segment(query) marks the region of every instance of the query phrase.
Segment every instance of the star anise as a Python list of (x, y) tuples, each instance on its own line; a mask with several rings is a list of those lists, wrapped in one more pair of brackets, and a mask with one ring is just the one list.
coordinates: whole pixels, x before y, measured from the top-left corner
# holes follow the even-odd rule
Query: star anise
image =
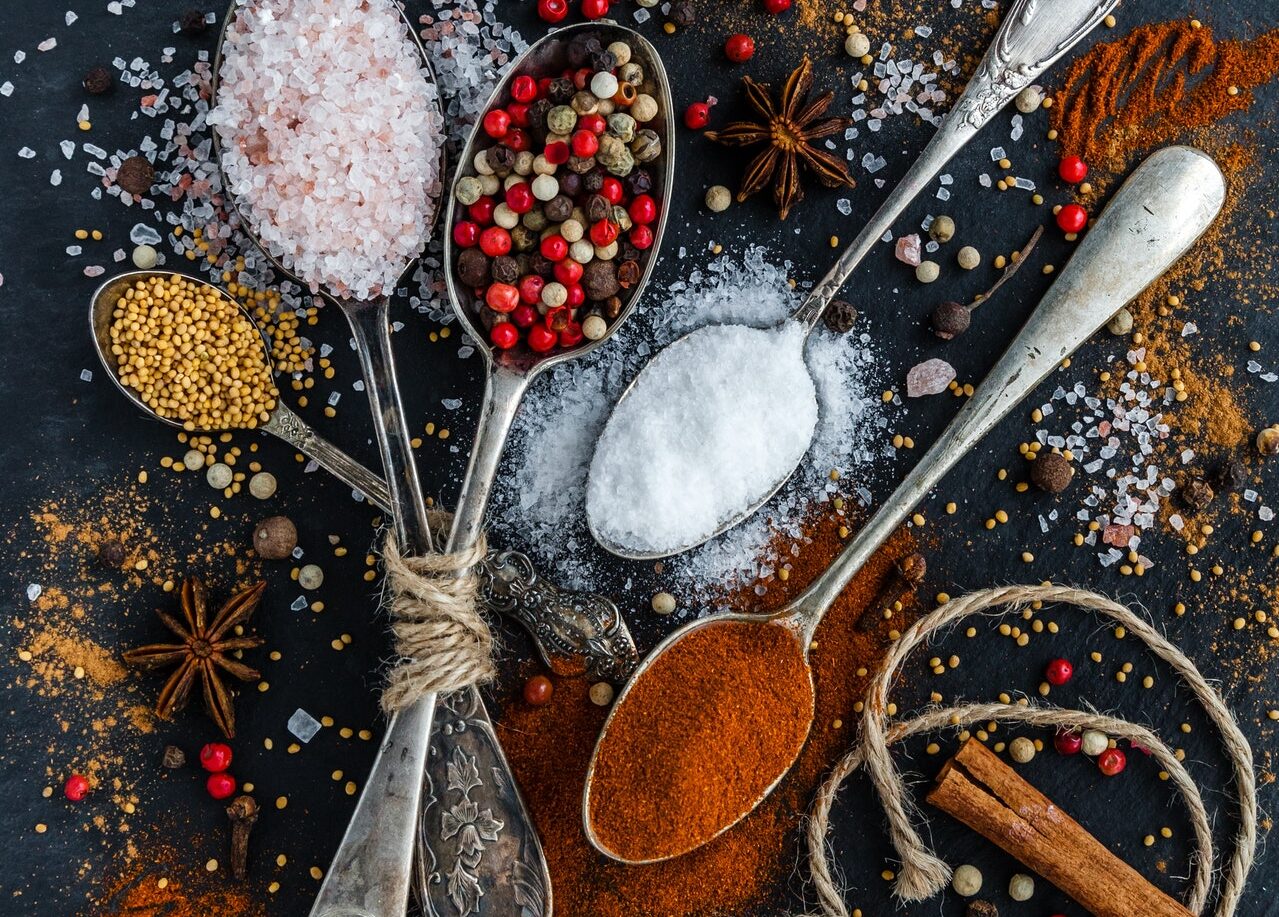
[(829, 91), (810, 101), (808, 97), (812, 84), (812, 63), (806, 55), (803, 62), (787, 79), (778, 104), (774, 105), (767, 84), (759, 84), (747, 76), (742, 79), (748, 99), (761, 116), (761, 121), (737, 121), (718, 131), (707, 132), (708, 138), (727, 145), (749, 146), (764, 142), (769, 145), (749, 164), (737, 196), (740, 203), (772, 182), (774, 199), (783, 220), (804, 195), (799, 173), (801, 164), (828, 187), (856, 186), (845, 163), (825, 150), (817, 147), (815, 142), (845, 129), (853, 123), (847, 118), (822, 118), (834, 99), (834, 93)]
[(223, 681), (223, 672), (245, 681), (259, 679), (260, 673), (231, 657), (236, 651), (255, 648), (264, 642), (261, 637), (236, 635), (235, 628), (248, 620), (259, 603), (266, 584), (259, 582), (234, 594), (209, 621), (206, 589), (199, 579), (189, 578), (182, 582), (180, 597), (184, 622), (162, 611), (156, 611), (162, 622), (180, 639), (180, 643), (147, 645), (126, 652), (123, 657), (128, 664), (146, 669), (177, 665), (162, 689), (156, 703), (156, 714), (165, 719), (185, 707), (197, 678), (201, 683), (208, 713), (227, 738), (234, 738), (234, 710), (232, 693)]

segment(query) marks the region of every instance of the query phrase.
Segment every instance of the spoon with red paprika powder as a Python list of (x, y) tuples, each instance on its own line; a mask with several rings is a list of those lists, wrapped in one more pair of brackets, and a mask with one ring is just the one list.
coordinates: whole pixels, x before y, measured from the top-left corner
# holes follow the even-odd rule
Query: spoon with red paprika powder
[(1174, 146), (1153, 153), (1121, 187), (1007, 351), (927, 454), (827, 570), (790, 604), (770, 614), (719, 614), (690, 623), (671, 634), (640, 664), (607, 718), (588, 769), (583, 798), (584, 831), (591, 844), (610, 858), (633, 864), (657, 862), (687, 853), (717, 837), (747, 815), (779, 784), (799, 754), (811, 728), (815, 696), (807, 652), (820, 619), (866, 561), (950, 469), (1070, 354), (1172, 265), (1212, 223), (1225, 201), (1225, 181), (1214, 160), (1194, 148)]

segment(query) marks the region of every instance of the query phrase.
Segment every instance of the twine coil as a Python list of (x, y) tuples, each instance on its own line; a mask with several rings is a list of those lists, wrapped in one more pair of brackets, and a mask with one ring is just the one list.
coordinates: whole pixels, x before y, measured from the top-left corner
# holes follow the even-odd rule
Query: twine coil
[[(383, 552), (388, 600), (398, 662), (390, 672), (380, 702), (388, 714), (412, 705), (426, 694), (444, 694), (491, 681), (495, 676), (492, 633), (478, 609), (479, 579), (475, 569), (487, 556), (487, 544), (483, 534), (471, 548), (455, 553), (401, 554), (393, 534), (387, 536)], [(431, 529), (445, 529), (451, 517), (447, 514), (431, 514)]]
[(1063, 586), (1012, 586), (976, 591), (942, 606), (913, 624), (894, 645), (868, 688), (859, 740), (840, 760), (819, 789), (807, 828), (808, 863), (822, 917), (849, 917), (827, 850), (830, 810), (845, 779), (865, 764), (887, 816), (890, 838), (901, 862), (894, 893), (904, 901), (920, 901), (939, 893), (950, 879), (951, 869), (927, 847), (915, 826), (916, 811), (887, 746), (916, 734), (988, 720), (1024, 723), (1039, 727), (1094, 729), (1134, 742), (1150, 752), (1167, 773), (1187, 805), (1196, 842), (1193, 857), (1193, 876), (1186, 906), (1194, 913), (1202, 913), (1211, 889), (1214, 855), (1209, 818), (1198, 788), (1170, 748), (1147, 728), (1095, 712), (997, 703), (929, 709), (913, 720), (887, 722), (888, 689), (909, 654), (939, 631), (977, 613), (1006, 614), (1036, 602), (1071, 605), (1106, 616), (1126, 628), (1180, 676), (1218, 730), (1234, 770), (1239, 824), (1230, 861), (1224, 872), (1216, 910), (1217, 917), (1233, 916), (1255, 857), (1257, 808), (1255, 777), (1251, 750), (1224, 702), (1189, 659), (1147, 621), (1123, 605), (1097, 593)]

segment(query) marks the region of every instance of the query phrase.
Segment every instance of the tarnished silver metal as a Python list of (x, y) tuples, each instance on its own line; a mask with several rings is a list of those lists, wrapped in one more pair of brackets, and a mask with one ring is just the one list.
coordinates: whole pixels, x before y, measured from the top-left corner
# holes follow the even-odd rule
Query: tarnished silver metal
[[(422, 881), (422, 868), (414, 869), (414, 854), (422, 835), (422, 805), (426, 790), (436, 698), (432, 693), (392, 716), (354, 812), (311, 910), (312, 917), (403, 917), (412, 887), (418, 892), (423, 909), (431, 913), (430, 889)], [(342, 311), (351, 327), (364, 378), (387, 482), (396, 536), (401, 549), (416, 553), (433, 548), (428, 518), (396, 378), (389, 319), (389, 293), (361, 303), (324, 291), (325, 297)], [(475, 766), (491, 778), (484, 791), (503, 815), (494, 831), (507, 833), (503, 843), (487, 855), (484, 869), (505, 877), (517, 866), (506, 856), (517, 853), (520, 868), (538, 875), (547, 914), (550, 910), (550, 880), (539, 840), (496, 737), (475, 750)], [(435, 77), (417, 31), (399, 3), (393, 3), (419, 55), (423, 79), (434, 89)], [(227, 29), (245, 0), (234, 0), (224, 20), (213, 67), (213, 97), (215, 105)], [(460, 692), (473, 720), (493, 732), (476, 688)], [(239, 215), (244, 231), (256, 242), (252, 224), (228, 189), (227, 198)], [(428, 195), (428, 227), (438, 220), (440, 188)], [(445, 144), (440, 143), (437, 175), (446, 173)], [(281, 272), (292, 277), (291, 270), (258, 244)], [(212, 135), (220, 169), (223, 161), (216, 130)], [(402, 265), (401, 282), (411, 272), (414, 261)], [(433, 749), (436, 757), (451, 754), (451, 747)], [(443, 124), (438, 91), (433, 91), (434, 102)], [(480, 854), (467, 850), (468, 862)], [(479, 789), (467, 790), (479, 798)]]
[[(528, 630), (545, 662), (559, 675), (584, 675), (617, 682), (625, 680), (636, 660), (636, 647), (615, 603), (601, 595), (563, 590), (539, 576), (528, 557), (517, 552), (492, 550), (479, 571), (483, 585), (481, 595), (488, 609), (512, 617)], [(376, 506), (391, 512), (390, 491), (384, 479), (322, 437), (283, 402), (278, 402), (265, 423), (256, 429), (275, 435), (316, 462)], [(254, 318), (221, 287), (192, 275), (166, 271), (132, 271), (104, 282), (92, 296), (90, 308), (91, 336), (100, 359), (119, 390), (144, 413), (181, 430), (182, 425), (153, 411), (117, 378), (117, 363), (110, 351), (109, 332), (114, 306), (125, 290), (139, 280), (175, 275), (210, 288), (239, 309), (251, 323)], [(263, 340), (265, 358), (270, 362), (269, 345)], [(222, 430), (202, 429), (194, 432), (217, 433)]]
[[(669, 635), (643, 660), (615, 703), (598, 741), (603, 742), (612, 721), (652, 662), (695, 629), (726, 620), (781, 623), (793, 628), (805, 659), (821, 617), (871, 556), (953, 466), (1065, 359), (1181, 257), (1214, 221), (1225, 201), (1225, 180), (1213, 159), (1196, 149), (1176, 145), (1154, 153), (1134, 171), (1078, 245), (1075, 254), (996, 365), (923, 458), (834, 561), (804, 592), (780, 609), (768, 613), (709, 615)], [(594, 754), (587, 775), (583, 801), (583, 823), (588, 840), (602, 853), (621, 860), (602, 844), (592, 829), (589, 814), (591, 784), (595, 766)], [(777, 778), (753, 805), (752, 809), (775, 788), (794, 761), (777, 761)]]
[[(1008, 10), (985, 55), (957, 102), (915, 163), (789, 319), (812, 331), (849, 276), (909, 205), (986, 123), (1098, 24), (1117, 4), (1118, 0), (1016, 0)], [(757, 500), (697, 540), (657, 552), (619, 543), (589, 525), (593, 537), (606, 550), (625, 559), (652, 560), (675, 555), (704, 543), (749, 518), (775, 495), (794, 472), (790, 470)], [(632, 391), (641, 374), (623, 392), (618, 404)]]

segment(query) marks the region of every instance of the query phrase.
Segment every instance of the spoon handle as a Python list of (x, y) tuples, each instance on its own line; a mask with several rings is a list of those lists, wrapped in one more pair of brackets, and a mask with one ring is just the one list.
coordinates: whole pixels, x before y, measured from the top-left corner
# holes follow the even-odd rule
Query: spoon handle
[(942, 478), (989, 430), (1123, 306), (1164, 273), (1207, 229), (1225, 202), (1225, 182), (1216, 162), (1195, 148), (1172, 146), (1156, 152), (1135, 170), (1081, 241), (1076, 252), (1005, 353), (941, 436), (837, 559), (789, 608), (802, 618), (808, 640), (826, 610), (872, 554)]
[(1017, 0), (1011, 5), (973, 77), (921, 155), (834, 265), (798, 307), (793, 318), (810, 330), (817, 325), (827, 307), (863, 258), (885, 234), (911, 202), (930, 184), (943, 167), (1003, 108), (1091, 30), (1117, 5), (1118, 0)]
[(324, 438), (280, 400), (263, 429), (279, 438), (313, 460), (374, 505), (389, 512), (393, 511), (391, 496), (385, 479)]

